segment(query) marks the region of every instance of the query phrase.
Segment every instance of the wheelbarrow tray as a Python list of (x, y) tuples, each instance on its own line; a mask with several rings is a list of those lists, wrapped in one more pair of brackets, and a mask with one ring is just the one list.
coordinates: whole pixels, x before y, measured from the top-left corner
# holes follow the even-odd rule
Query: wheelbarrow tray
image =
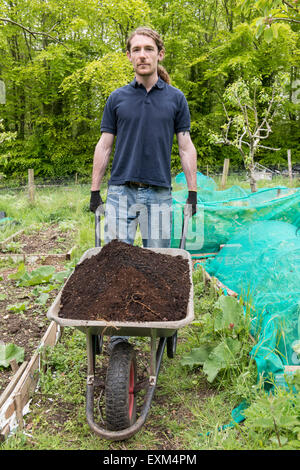
[[(174, 256), (181, 256), (188, 261), (189, 266), (190, 284), (190, 290), (186, 316), (183, 320), (175, 321), (135, 322), (114, 321), (110, 322), (103, 320), (88, 320), (68, 319), (59, 317), (60, 307), (61, 303), (60, 299), (64, 288), (66, 286), (71, 275), (69, 277), (47, 312), (47, 317), (63, 327), (74, 327), (84, 332), (88, 331), (93, 335), (105, 335), (110, 336), (114, 335), (127, 336), (153, 336), (154, 329), (157, 337), (168, 337), (173, 335), (176, 330), (183, 327), (192, 322), (194, 318), (193, 297), (192, 264), (191, 254), (184, 249), (170, 248), (146, 248), (154, 252)], [(86, 259), (95, 255), (101, 251), (102, 247), (90, 248), (83, 254), (78, 263), (79, 264)]]

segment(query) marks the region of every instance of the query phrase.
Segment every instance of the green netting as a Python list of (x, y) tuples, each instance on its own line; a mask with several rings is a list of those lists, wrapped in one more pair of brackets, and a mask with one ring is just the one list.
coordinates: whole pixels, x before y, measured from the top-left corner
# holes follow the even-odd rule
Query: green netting
[[(204, 189), (212, 190), (216, 190), (217, 186), (214, 180), (211, 178), (202, 174), (201, 172), (197, 172), (197, 185), (198, 187), (202, 187)], [(176, 185), (181, 186), (186, 186), (186, 179), (185, 174), (182, 172), (177, 175), (176, 174), (175, 181)]]
[[(284, 187), (266, 188), (253, 193), (236, 185), (221, 192), (203, 174), (198, 174), (197, 179), (198, 212), (190, 219), (185, 248), (192, 253), (217, 253), (215, 257), (210, 257), (206, 263), (206, 269), (209, 274), (216, 277), (226, 286), (252, 305), (251, 316), (252, 334), (256, 337), (257, 343), (251, 353), (256, 362), (259, 376), (265, 376), (267, 385), (270, 378), (282, 386), (287, 366), (300, 366), (300, 205), (300, 189), (291, 189)], [(181, 182), (178, 190), (173, 192), (173, 210), (172, 247), (178, 247), (182, 228), (183, 210), (188, 195), (188, 191), (181, 173), (177, 179)]]
[(300, 366), (300, 230), (295, 225), (278, 221), (262, 221), (254, 223), (240, 231), (236, 236), (232, 237), (219, 253), (208, 261), (205, 268), (209, 274), (216, 277), (225, 285), (236, 292), (246, 300), (250, 302), (253, 308), (251, 315), (252, 333), (258, 341), (251, 353), (257, 363), (258, 374), (276, 381), (276, 377), (282, 379), (286, 366)]
[[(300, 203), (300, 189), (294, 190), (280, 186), (273, 188), (260, 189), (255, 194), (238, 186), (234, 186), (222, 192), (212, 188), (212, 179), (198, 172), (197, 177), (197, 189), (198, 211), (190, 220), (186, 242), (186, 249), (192, 253), (218, 252), (221, 245), (225, 244), (228, 240), (242, 229), (258, 221), (269, 220), (275, 220), (287, 222), (300, 227), (300, 217), (299, 213)], [(173, 204), (173, 217), (171, 247), (179, 247), (183, 216), (183, 208), (188, 195), (187, 186), (183, 187), (184, 180), (180, 173), (176, 178), (181, 182), (180, 189), (172, 192)]]

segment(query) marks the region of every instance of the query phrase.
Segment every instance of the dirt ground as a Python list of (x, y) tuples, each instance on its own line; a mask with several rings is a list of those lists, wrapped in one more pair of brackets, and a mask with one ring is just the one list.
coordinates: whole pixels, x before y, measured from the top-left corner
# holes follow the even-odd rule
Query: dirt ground
[[(16, 285), (16, 281), (8, 277), (17, 272), (18, 265), (12, 261), (12, 255), (21, 254), (26, 253), (28, 260), (25, 256), (25, 268), (29, 272), (45, 264), (54, 266), (57, 272), (65, 270), (66, 258), (54, 256), (37, 258), (32, 261), (29, 255), (41, 253), (48, 254), (67, 253), (73, 245), (74, 233), (70, 232), (60, 232), (56, 224), (44, 227), (41, 231), (28, 234), (22, 234), (10, 245), (1, 249), (0, 254), (0, 342), (6, 344), (12, 343), (25, 349), (24, 360), (29, 361), (39, 344), (49, 325), (45, 312), (57, 294), (59, 289), (50, 290), (46, 305), (37, 304), (37, 296), (33, 294), (34, 286), (22, 287)], [(2, 393), (14, 374), (11, 367), (5, 368), (0, 366), (0, 394)]]

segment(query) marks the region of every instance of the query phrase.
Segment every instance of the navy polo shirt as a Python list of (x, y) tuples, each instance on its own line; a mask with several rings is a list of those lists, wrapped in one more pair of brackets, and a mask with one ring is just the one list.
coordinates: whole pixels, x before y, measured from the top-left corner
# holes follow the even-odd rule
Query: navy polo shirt
[(190, 114), (186, 98), (180, 90), (168, 84), (160, 78), (149, 92), (134, 79), (131, 83), (112, 92), (106, 103), (101, 124), (101, 132), (107, 132), (116, 135), (116, 142), (114, 156), (109, 184), (123, 184), (129, 181), (133, 181), (171, 188), (171, 154), (174, 135), (182, 131), (190, 131)]

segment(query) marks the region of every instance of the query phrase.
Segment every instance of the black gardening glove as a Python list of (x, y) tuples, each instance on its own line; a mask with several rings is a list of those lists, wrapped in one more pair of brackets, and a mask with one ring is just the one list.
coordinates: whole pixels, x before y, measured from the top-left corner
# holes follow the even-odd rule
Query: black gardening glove
[(100, 205), (103, 210), (103, 203), (99, 190), (97, 191), (91, 191), (90, 202), (90, 211), (94, 212), (94, 214)]
[(197, 211), (197, 191), (189, 191), (188, 194), (188, 198), (186, 202), (187, 205), (191, 205), (192, 207), (192, 217)]

